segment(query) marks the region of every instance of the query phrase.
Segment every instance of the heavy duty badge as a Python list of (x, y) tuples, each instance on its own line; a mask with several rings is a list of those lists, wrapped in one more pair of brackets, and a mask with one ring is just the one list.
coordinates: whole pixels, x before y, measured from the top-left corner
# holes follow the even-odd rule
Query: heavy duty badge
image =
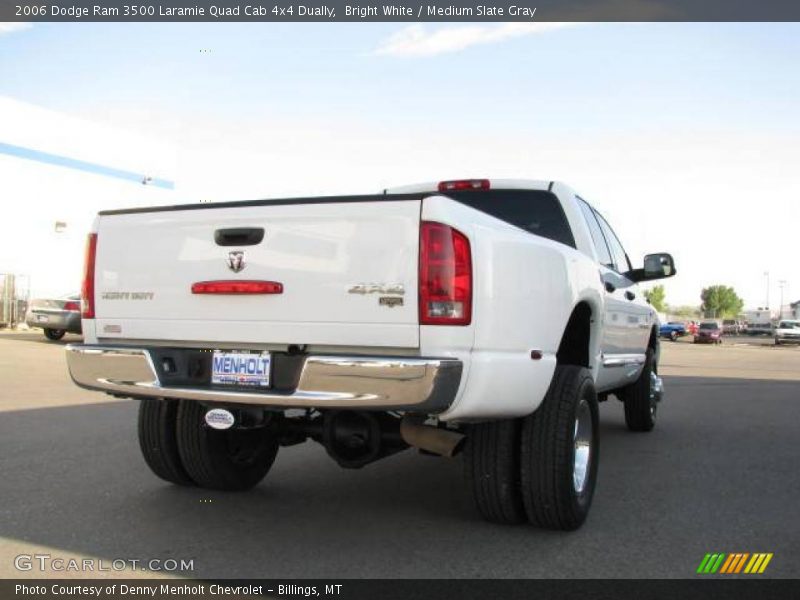
[(355, 294), (371, 294), (376, 293), (396, 295), (405, 295), (405, 289), (403, 283), (360, 283), (351, 286), (348, 290), (348, 293)]

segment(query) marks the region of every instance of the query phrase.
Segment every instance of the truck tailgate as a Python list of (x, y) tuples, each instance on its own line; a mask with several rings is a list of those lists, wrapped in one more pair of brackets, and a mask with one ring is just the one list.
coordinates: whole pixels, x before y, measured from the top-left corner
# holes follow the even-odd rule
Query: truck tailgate
[[(411, 348), (419, 346), (417, 295), (420, 199), (387, 200), (368, 201), (263, 203), (113, 214), (101, 214), (97, 226), (98, 241), (95, 275), (96, 331), (99, 338), (264, 344), (312, 344)], [(192, 294), (192, 285), (200, 281), (254, 280), (280, 282), (283, 293), (262, 295)], [(261, 243), (223, 246), (214, 240), (217, 229), (264, 228)], [(241, 251), (244, 267), (236, 273), (229, 262), (237, 263)]]

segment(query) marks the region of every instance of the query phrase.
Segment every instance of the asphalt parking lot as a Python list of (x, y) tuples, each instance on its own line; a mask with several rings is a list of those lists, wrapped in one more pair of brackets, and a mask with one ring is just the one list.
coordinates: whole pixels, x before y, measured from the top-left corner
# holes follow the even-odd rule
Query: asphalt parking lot
[(200, 578), (561, 577), (691, 577), (706, 552), (772, 552), (774, 557), (763, 577), (800, 577), (800, 520), (797, 516), (800, 468), (800, 348), (726, 344), (720, 347), (664, 342), (662, 367), (667, 393), (655, 432), (636, 435), (625, 430), (621, 404), (613, 399), (601, 406), (601, 459), (598, 487), (591, 515), (583, 528), (574, 533), (546, 532), (527, 527), (503, 527), (482, 522), (474, 510), (462, 480), (460, 459), (438, 459), (405, 452), (357, 471), (340, 470), (315, 443), (282, 449), (274, 468), (255, 490), (245, 493), (224, 493), (173, 487), (151, 476), (140, 457), (135, 429), (137, 404), (80, 390), (70, 383), (64, 366), (63, 343), (46, 342), (40, 333), (1, 333), (0, 338), (0, 577), (80, 576), (73, 573), (18, 572), (13, 557), (25, 553), (45, 553), (62, 558), (192, 559), (195, 569), (181, 575)]

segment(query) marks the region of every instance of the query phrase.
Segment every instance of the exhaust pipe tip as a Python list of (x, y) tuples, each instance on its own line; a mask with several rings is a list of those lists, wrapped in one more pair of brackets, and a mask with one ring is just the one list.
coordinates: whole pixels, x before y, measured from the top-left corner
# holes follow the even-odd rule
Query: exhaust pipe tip
[(401, 421), (400, 432), (403, 439), (408, 445), (439, 456), (450, 457), (456, 456), (463, 448), (466, 438), (462, 433), (424, 424), (424, 416), (416, 415), (405, 415)]

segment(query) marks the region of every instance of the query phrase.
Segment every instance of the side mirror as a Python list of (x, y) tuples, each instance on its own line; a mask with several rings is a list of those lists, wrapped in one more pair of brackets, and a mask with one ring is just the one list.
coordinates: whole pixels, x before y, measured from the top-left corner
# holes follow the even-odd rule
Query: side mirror
[(666, 253), (647, 254), (644, 259), (644, 269), (636, 269), (630, 273), (632, 279), (637, 282), (661, 279), (676, 275), (674, 260), (670, 254)]

